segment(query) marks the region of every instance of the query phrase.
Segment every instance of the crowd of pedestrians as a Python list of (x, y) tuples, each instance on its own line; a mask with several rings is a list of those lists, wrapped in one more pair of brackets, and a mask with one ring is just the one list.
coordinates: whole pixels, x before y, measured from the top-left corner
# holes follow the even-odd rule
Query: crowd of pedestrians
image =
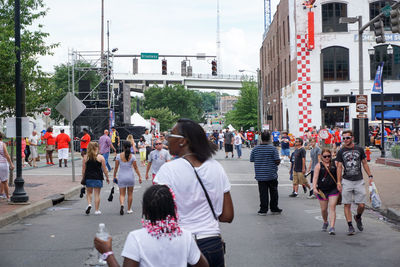
[[(123, 250), (124, 266), (137, 266), (141, 263), (145, 266), (185, 266), (189, 263), (193, 266), (224, 266), (225, 243), (222, 238), (219, 223), (224, 222), (231, 223), (235, 214), (230, 193), (231, 187), (227, 176), (221, 164), (211, 157), (218, 150), (218, 146), (211, 143), (200, 125), (189, 119), (180, 119), (169, 134), (162, 133), (157, 136), (147, 130), (138, 143), (141, 160), (147, 164), (145, 176), (148, 180), (150, 171), (154, 184), (145, 191), (143, 198), (142, 221), (143, 229), (129, 233)], [(131, 149), (132, 143), (126, 140), (123, 144), (123, 152), (117, 155), (114, 170), (114, 180), (118, 185), (120, 193), (120, 214), (124, 215), (124, 202), (125, 192), (128, 191), (128, 214), (132, 212), (132, 194), (135, 181), (134, 170), (141, 183), (141, 175), (137, 167), (135, 155)], [(105, 158), (98, 153), (98, 158), (93, 159), (88, 156), (98, 149), (97, 143), (90, 141), (87, 152), (84, 156), (82, 174), (88, 191), (95, 190), (95, 214), (101, 214), (99, 207), (99, 201), (96, 196), (100, 191), (104, 177), (109, 182)], [(96, 248), (102, 253), (110, 266), (118, 266), (112, 251), (111, 238), (107, 241), (95, 239)], [(85, 213), (90, 215), (91, 207), (91, 200), (88, 193), (88, 206)], [(229, 141), (232, 146), (235, 141), (232, 134)], [(143, 149), (149, 151), (145, 157)], [(93, 180), (94, 175), (99, 178)], [(162, 250), (162, 255), (157, 253)]]
[[(304, 194), (310, 189), (308, 199), (317, 198), (320, 205), (323, 222), (322, 231), (329, 232), (330, 235), (335, 235), (336, 205), (343, 203), (345, 216), (348, 227), (347, 235), (352, 235), (356, 232), (352, 223), (353, 217), (359, 231), (363, 231), (362, 215), (365, 208), (366, 198), (366, 190), (362, 173), (362, 167), (369, 177), (369, 186), (373, 181), (373, 177), (368, 165), (364, 149), (354, 144), (353, 132), (349, 130), (340, 131), (337, 127), (333, 133), (326, 127), (318, 133), (315, 128), (306, 131), (303, 137), (294, 138), (294, 149), (290, 156), (290, 178), (293, 182), (293, 192), (288, 196), (294, 198), (298, 196), (299, 185), (303, 186)], [(276, 129), (271, 134), (273, 140), (267, 131), (261, 134), (262, 143), (251, 151), (250, 161), (254, 162), (255, 176), (259, 186), (260, 206), (259, 215), (266, 215), (269, 207), (272, 213), (282, 212), (278, 207), (277, 171), (279, 164), (289, 155), (291, 139), (287, 137), (287, 132), (282, 132), (282, 136)], [(307, 169), (306, 165), (306, 149), (310, 150), (311, 159)], [(353, 203), (357, 205), (357, 212), (352, 218), (351, 207)], [(281, 157), (279, 157), (277, 147), (281, 145)], [(311, 187), (306, 176), (310, 176)]]

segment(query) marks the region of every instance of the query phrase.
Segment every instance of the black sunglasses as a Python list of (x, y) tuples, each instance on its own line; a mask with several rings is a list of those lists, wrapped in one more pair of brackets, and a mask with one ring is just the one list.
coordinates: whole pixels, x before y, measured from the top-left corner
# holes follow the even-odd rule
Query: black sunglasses
[(163, 143), (157, 143), (154, 145), (161, 145)]
[(343, 137), (343, 140), (349, 140), (353, 137), (347, 136), (349, 137)]
[(331, 158), (331, 155), (324, 155), (321, 157), (326, 158)]

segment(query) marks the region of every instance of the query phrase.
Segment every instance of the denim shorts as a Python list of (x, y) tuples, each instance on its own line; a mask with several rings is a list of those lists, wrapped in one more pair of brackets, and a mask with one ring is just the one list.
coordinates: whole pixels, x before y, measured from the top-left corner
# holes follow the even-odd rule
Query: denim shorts
[(289, 158), (290, 154), (290, 148), (286, 149), (281, 149), (281, 155), (284, 156), (288, 156)]
[(222, 241), (221, 237), (217, 236), (213, 237), (195, 240), (200, 250), (203, 254), (207, 260), (209, 264), (209, 266), (218, 267), (223, 267), (225, 266), (224, 257), (224, 250)]
[(86, 187), (95, 188), (102, 188), (103, 186), (103, 181), (101, 180), (87, 179), (86, 182)]

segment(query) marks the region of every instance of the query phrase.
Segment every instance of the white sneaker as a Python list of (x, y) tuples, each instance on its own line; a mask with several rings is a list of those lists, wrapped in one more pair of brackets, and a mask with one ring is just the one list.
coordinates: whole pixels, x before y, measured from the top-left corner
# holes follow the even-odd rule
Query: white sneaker
[(0, 198), (6, 198), (6, 195), (4, 194), (0, 194)]
[(129, 214), (133, 213), (133, 210), (131, 209), (127, 211), (127, 214)]
[(96, 210), (94, 214), (97, 215), (101, 215), (101, 211), (99, 210), (97, 210), (97, 212)]

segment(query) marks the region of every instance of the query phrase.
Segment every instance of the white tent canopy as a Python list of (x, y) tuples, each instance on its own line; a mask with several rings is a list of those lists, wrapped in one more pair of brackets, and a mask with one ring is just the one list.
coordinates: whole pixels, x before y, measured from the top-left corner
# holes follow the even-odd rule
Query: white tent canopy
[(135, 126), (142, 126), (148, 128), (149, 130), (151, 125), (150, 122), (146, 120), (139, 114), (135, 112), (131, 117), (131, 124), (133, 124)]
[(235, 128), (230, 124), (228, 125), (229, 131), (235, 131)]

